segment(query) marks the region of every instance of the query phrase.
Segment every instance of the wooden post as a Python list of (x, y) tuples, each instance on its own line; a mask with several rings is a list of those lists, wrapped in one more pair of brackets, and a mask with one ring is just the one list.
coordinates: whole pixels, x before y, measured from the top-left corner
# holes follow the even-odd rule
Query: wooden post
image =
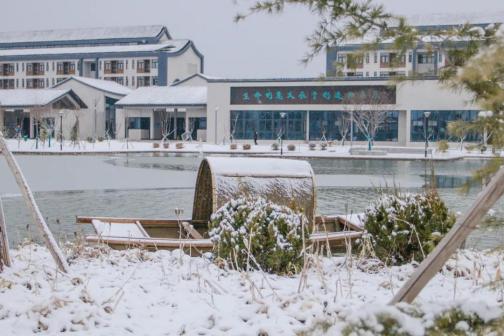
[(23, 196), (32, 216), (33, 220), (40, 230), (45, 243), (54, 259), (59, 269), (63, 272), (68, 272), (68, 265), (62, 252), (59, 247), (41, 213), (36, 203), (32, 193), (24, 176), (16, 160), (8, 148), (2, 133), (0, 131), (0, 148), (5, 158), (10, 169), (14, 176)]
[(404, 302), (411, 303), (419, 293), (443, 266), (483, 218), (494, 204), (504, 193), (504, 167), (501, 167), (497, 173), (479, 195), (474, 203), (467, 213), (457, 221), (455, 225), (420, 265), (412, 276), (394, 297), (389, 304), (395, 304), (399, 302)]
[(3, 209), (1, 198), (0, 199), (0, 270), (2, 269), (2, 265), (9, 267), (11, 266), (11, 261), (9, 251), (9, 246), (6, 228), (5, 222), (5, 218), (4, 214)]

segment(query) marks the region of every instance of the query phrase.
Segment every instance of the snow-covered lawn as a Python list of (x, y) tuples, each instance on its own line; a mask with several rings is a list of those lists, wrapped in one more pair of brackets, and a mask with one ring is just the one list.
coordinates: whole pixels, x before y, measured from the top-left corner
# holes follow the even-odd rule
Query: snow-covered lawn
[[(209, 153), (238, 154), (269, 155), (280, 156), (280, 150), (273, 150), (270, 144), (252, 145), (250, 150), (244, 150), (241, 143), (237, 143), (237, 149), (231, 150), (229, 144), (223, 145), (218, 145), (202, 142), (185, 142), (182, 149), (176, 149), (176, 141), (171, 141), (168, 149), (162, 148), (154, 148), (152, 144), (160, 141), (123, 141), (115, 140), (92, 143), (82, 140), (77, 146), (66, 141), (61, 151), (59, 142), (53, 140), (50, 148), (47, 141), (45, 144), (39, 143), (37, 150), (35, 140), (19, 141), (8, 138), (7, 143), (10, 150), (21, 153), (50, 154), (112, 153)], [(350, 154), (351, 147), (347, 144), (343, 146), (337, 143), (322, 151), (318, 142), (312, 142), (317, 144), (315, 150), (311, 150), (308, 144), (295, 144), (295, 150), (289, 151), (286, 142), (283, 147), (283, 156), (290, 157), (314, 157), (347, 158), (392, 159), (424, 159), (423, 149), (418, 147), (376, 146), (382, 153), (366, 154), (366, 145), (354, 145), (361, 149), (358, 153)], [(476, 151), (466, 151), (452, 148), (445, 153), (441, 153), (434, 149), (431, 158), (438, 160), (449, 160), (467, 157), (492, 157), (490, 150), (483, 154)], [(382, 152), (387, 148), (391, 150), (387, 153)]]
[[(12, 251), (14, 265), (0, 273), (0, 335), (26, 335), (38, 330), (53, 335), (63, 331), (76, 331), (80, 334), (105, 335), (222, 335), (291, 335), (305, 332), (319, 334), (328, 327), (328, 335), (337, 335), (350, 324), (363, 325), (378, 333), (383, 327), (376, 318), (382, 313), (399, 320), (400, 330), (411, 335), (422, 335), (439, 312), (450, 307), (458, 307), (466, 313), (476, 313), (485, 321), (502, 315), (503, 286), (500, 279), (500, 270), (504, 264), (501, 252), (484, 252), (462, 251), (435, 277), (417, 300), (414, 308), (424, 312), (421, 317), (413, 317), (401, 311), (414, 307), (391, 307), (386, 304), (414, 270), (412, 265), (388, 268), (379, 267), (367, 260), (349, 260), (344, 257), (319, 258), (317, 266), (310, 269), (304, 289), (299, 292), (300, 276), (276, 276), (254, 272), (244, 273), (220, 268), (207, 258), (183, 256), (177, 251), (160, 251), (153, 253), (137, 250), (113, 251), (106, 248), (73, 248), (67, 252), (72, 269), (67, 275), (56, 272), (53, 261), (45, 248), (30, 244)], [(467, 328), (466, 324), (460, 323), (459, 329)]]

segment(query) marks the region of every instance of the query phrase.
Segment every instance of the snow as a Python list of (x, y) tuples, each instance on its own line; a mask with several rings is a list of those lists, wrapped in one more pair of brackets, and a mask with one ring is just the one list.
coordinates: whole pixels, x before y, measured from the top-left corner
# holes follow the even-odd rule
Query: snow
[[(107, 248), (73, 246), (67, 251), (71, 271), (67, 274), (58, 273), (48, 251), (38, 245), (26, 244), (12, 251), (13, 266), (0, 273), (0, 328), (5, 335), (25, 335), (41, 330), (46, 334), (57, 334), (62, 331), (76, 331), (75, 335), (147, 335), (217, 335), (221, 334), (238, 335), (291, 335), (302, 332), (318, 335), (323, 334), (323, 326), (328, 326), (327, 335), (339, 335), (346, 326), (353, 325), (366, 326), (377, 332), (384, 329), (377, 316), (386, 314), (397, 320), (402, 331), (411, 335), (423, 335), (436, 316), (450, 308), (457, 308), (466, 313), (476, 313), (485, 321), (502, 315), (502, 289), (494, 289), (496, 274), (504, 267), (501, 252), (486, 252), (462, 251), (449, 261), (450, 266), (439, 272), (421, 293), (414, 305), (387, 306), (388, 302), (414, 271), (412, 266), (366, 268), (370, 260), (354, 258), (351, 262), (344, 257), (316, 257), (317, 263), (307, 271), (306, 286), (298, 292), (301, 276), (277, 276), (254, 271), (246, 273), (220, 268), (210, 260), (208, 253), (203, 257), (190, 257), (175, 251), (158, 251), (153, 253), (137, 250), (112, 251)], [(457, 276), (456, 264), (468, 265), (469, 275)], [(423, 314), (404, 314), (408, 310), (419, 311)], [(457, 328), (466, 328), (463, 322)]]
[(135, 90), (128, 95), (117, 102), (115, 106), (172, 106), (177, 105), (181, 106), (188, 105), (206, 105), (207, 101), (207, 88), (202, 86), (180, 87), (159, 87), (154, 86), (150, 87), (142, 87)]
[(63, 90), (47, 89), (32, 89), (28, 90), (22, 89), (14, 89), (12, 90), (0, 90), (0, 106), (5, 107), (21, 107), (40, 106), (44, 106), (56, 100), (69, 93), (70, 89)]
[(159, 51), (176, 52), (182, 49), (191, 41), (188, 40), (170, 40), (170, 42), (158, 44), (127, 45), (97, 46), (60, 47), (42, 48), (31, 48), (9, 49), (0, 49), (0, 57), (28, 56), (31, 55), (56, 55), (65, 54), (63, 55), (80, 54), (107, 53), (124, 52), (146, 52)]
[(153, 38), (159, 35), (164, 27), (161, 25), (147, 25), (143, 26), (106, 27), (71, 29), (45, 30), (31, 31), (0, 32), (0, 39), (1, 43), (43, 42), (81, 40), (91, 40), (139, 38)]
[[(74, 146), (68, 141), (64, 142), (63, 150), (60, 151), (59, 142), (53, 142), (49, 149), (47, 142), (39, 144), (39, 149), (35, 149), (35, 140), (19, 141), (12, 139), (6, 139), (8, 146), (14, 153), (33, 154), (37, 153), (58, 154), (104, 154), (127, 153), (182, 153), (203, 155), (208, 154), (255, 156), (280, 157), (280, 150), (271, 150), (271, 145), (267, 144), (252, 145), (251, 150), (242, 150), (240, 144), (236, 150), (230, 150), (229, 145), (219, 145), (197, 141), (184, 143), (184, 149), (175, 149), (175, 142), (171, 142), (168, 149), (161, 148), (153, 149), (153, 142), (159, 143), (159, 140), (151, 141), (128, 141), (130, 142), (116, 140), (91, 143), (84, 141)], [(351, 146), (345, 145), (330, 146), (325, 150), (311, 150), (307, 144), (296, 144), (296, 151), (287, 151), (284, 143), (283, 158), (324, 158), (347, 159), (359, 159), (421, 160), (425, 158), (422, 150), (416, 153), (408, 153), (413, 147), (390, 146), (386, 147), (380, 146), (380, 148), (392, 148), (393, 152), (376, 155), (350, 155)], [(489, 151), (483, 154), (473, 151), (450, 149), (445, 153), (434, 151), (429, 158), (436, 161), (455, 160), (466, 158), (491, 158), (496, 157)], [(366, 145), (354, 145), (354, 149), (358, 147), (363, 148), (361, 152), (365, 153)], [(404, 153), (399, 151), (404, 148)], [(504, 156), (503, 151), (500, 156)]]
[(209, 157), (207, 160), (214, 175), (229, 176), (233, 176), (270, 177), (274, 176), (279, 178), (284, 177), (298, 177), (313, 178), (313, 172), (310, 164), (306, 161), (268, 158), (269, 159), (259, 158), (241, 158), (219, 157)]
[(76, 76), (71, 76), (71, 77), (59, 83), (54, 86), (55, 88), (68, 81), (73, 80), (77, 81), (100, 90), (118, 95), (125, 96), (133, 91), (129, 88), (119, 84), (113, 81), (103, 80), (92, 78)]
[(144, 230), (140, 228), (139, 224), (131, 223), (113, 223), (115, 222), (108, 223), (98, 220), (92, 220), (92, 224), (95, 229), (98, 236), (107, 237), (137, 238), (147, 238)]

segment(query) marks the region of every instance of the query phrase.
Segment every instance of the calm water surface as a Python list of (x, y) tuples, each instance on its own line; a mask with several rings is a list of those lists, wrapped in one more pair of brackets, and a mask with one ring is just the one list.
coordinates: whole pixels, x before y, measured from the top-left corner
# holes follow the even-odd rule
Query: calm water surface
[[(61, 238), (70, 237), (86, 228), (75, 225), (75, 215), (84, 215), (134, 217), (174, 217), (174, 208), (183, 208), (185, 217), (191, 216), (197, 169), (202, 158), (193, 156), (152, 156), (148, 155), (122, 156), (18, 156), (18, 160), (34, 192), (35, 197), (52, 230)], [(311, 163), (316, 174), (318, 210), (320, 214), (337, 214), (363, 211), (376, 196), (378, 188), (395, 186), (408, 191), (421, 191), (425, 181), (426, 166), (420, 161), (312, 159)], [(479, 189), (476, 185), (468, 194), (461, 194), (458, 188), (470, 177), (471, 172), (485, 164), (484, 160), (462, 160), (451, 162), (438, 162), (434, 164), (435, 177), (441, 196), (454, 212), (464, 212), (474, 200)], [(31, 220), (15, 183), (4, 161), (0, 159), (0, 194), (3, 200), (10, 238), (13, 244), (27, 237), (38, 239), (37, 230), (30, 224)], [(504, 200), (494, 207), (496, 220), (490, 224), (484, 223), (468, 240), (468, 246), (482, 248), (495, 247), (504, 243)]]

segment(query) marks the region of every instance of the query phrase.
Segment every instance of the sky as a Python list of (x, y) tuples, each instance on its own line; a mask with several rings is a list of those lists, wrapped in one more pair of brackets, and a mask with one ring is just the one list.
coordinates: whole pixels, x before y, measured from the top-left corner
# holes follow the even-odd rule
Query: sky
[[(325, 56), (321, 55), (307, 65), (303, 65), (300, 61), (307, 50), (306, 37), (316, 26), (317, 18), (305, 8), (297, 6), (288, 8), (282, 15), (257, 14), (240, 23), (233, 23), (233, 17), (254, 2), (247, 0), (45, 0), (3, 0), (2, 12), (9, 15), (2, 15), (0, 22), (0, 31), (20, 31), (49, 29), (160, 24), (167, 26), (173, 38), (187, 38), (193, 40), (198, 48), (205, 56), (205, 72), (212, 76), (233, 78), (316, 77), (325, 72)], [(504, 20), (504, 0), (375, 0), (384, 4), (392, 13), (408, 16), (419, 16), (428, 18), (431, 14), (444, 13), (457, 13), (464, 16), (470, 13), (501, 14)]]

